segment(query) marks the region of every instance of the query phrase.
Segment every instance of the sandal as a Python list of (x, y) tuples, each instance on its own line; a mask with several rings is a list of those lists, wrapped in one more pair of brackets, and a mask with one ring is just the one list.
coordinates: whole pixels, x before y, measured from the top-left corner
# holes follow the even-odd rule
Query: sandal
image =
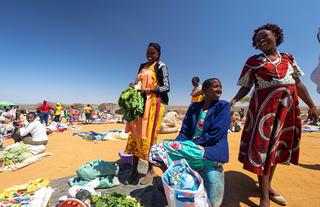
[(148, 173), (142, 178), (141, 178), (139, 183), (142, 185), (146, 185), (152, 182), (155, 175), (155, 173), (153, 172), (149, 173)]
[(274, 193), (270, 192), (269, 196), (270, 200), (271, 200), (276, 203), (283, 206), (287, 205), (287, 201), (286, 200), (283, 196), (279, 195), (274, 195)]

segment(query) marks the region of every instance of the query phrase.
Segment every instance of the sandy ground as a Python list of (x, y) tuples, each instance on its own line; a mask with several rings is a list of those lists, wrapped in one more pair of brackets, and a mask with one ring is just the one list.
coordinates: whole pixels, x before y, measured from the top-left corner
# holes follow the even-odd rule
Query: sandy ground
[[(102, 159), (108, 161), (115, 161), (119, 159), (118, 152), (125, 148), (126, 141), (109, 141), (91, 142), (72, 135), (75, 131), (68, 131), (49, 136), (49, 143), (46, 151), (54, 154), (41, 161), (14, 172), (6, 173), (0, 173), (0, 189), (9, 187), (15, 184), (21, 184), (35, 178), (44, 177), (54, 180), (74, 175), (76, 170), (79, 165), (94, 159)], [(320, 133), (304, 133), (302, 137), (300, 156), (300, 164), (296, 166), (292, 165), (289, 166), (279, 165), (276, 170), (273, 182), (273, 187), (287, 199), (289, 207), (306, 206), (320, 206), (320, 159), (319, 155), (320, 149)], [(241, 133), (229, 134), (230, 161), (225, 166), (226, 187), (225, 198), (222, 206), (256, 206), (259, 202), (259, 194), (257, 186), (257, 179), (255, 175), (242, 169), (242, 165), (237, 160), (237, 156)], [(103, 125), (94, 125), (82, 126), (81, 131), (91, 131), (104, 132), (113, 129), (123, 129), (125, 125), (119, 124), (108, 124)], [(174, 138), (177, 134), (171, 134), (167, 135), (160, 135), (159, 141), (170, 138)], [(5, 146), (13, 142), (10, 140), (6, 140)], [(278, 206), (272, 202), (271, 206)]]

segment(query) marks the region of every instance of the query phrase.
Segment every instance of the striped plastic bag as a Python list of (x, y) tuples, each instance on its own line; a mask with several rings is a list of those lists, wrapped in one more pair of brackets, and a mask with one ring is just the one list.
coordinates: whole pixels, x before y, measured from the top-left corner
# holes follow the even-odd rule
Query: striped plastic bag
[[(203, 183), (203, 179), (201, 178), (200, 174), (195, 171), (190, 167), (185, 159), (181, 160), (173, 161), (170, 166), (165, 172), (162, 177), (163, 184), (168, 204), (169, 207), (209, 207), (211, 206)], [(192, 176), (196, 183), (196, 189), (194, 188), (191, 190), (185, 190), (172, 186), (172, 182), (169, 181), (172, 179), (172, 172), (178, 169), (183, 169), (187, 172)], [(190, 184), (189, 182), (185, 184)], [(180, 181), (183, 182), (185, 181)]]

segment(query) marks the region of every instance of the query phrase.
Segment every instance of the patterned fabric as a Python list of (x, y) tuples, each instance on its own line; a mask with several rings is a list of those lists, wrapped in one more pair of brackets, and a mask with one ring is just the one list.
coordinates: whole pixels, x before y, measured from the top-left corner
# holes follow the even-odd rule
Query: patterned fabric
[[(155, 143), (160, 130), (162, 118), (164, 113), (164, 106), (161, 102), (161, 98), (157, 97), (155, 93), (150, 93), (146, 94), (146, 98), (143, 117), (141, 117), (135, 120), (128, 122), (126, 126), (126, 131), (129, 135), (125, 152), (128, 154), (132, 154), (147, 161), (150, 147)], [(137, 83), (141, 81), (142, 85), (142, 89), (149, 88), (156, 88), (158, 83), (157, 77), (154, 68), (154, 64), (150, 66), (143, 68), (139, 73), (136, 81)]]
[(238, 85), (245, 87), (250, 87), (254, 85), (255, 89), (252, 95), (242, 136), (240, 146), (239, 161), (244, 163), (244, 168), (254, 173), (261, 175), (270, 175), (271, 167), (279, 163), (290, 163), (297, 164), (299, 156), (299, 146), (301, 134), (301, 127), (300, 110), (298, 106), (298, 95), (294, 78), (300, 77), (304, 73), (297, 64), (293, 56), (289, 54), (281, 53), (280, 63), (276, 66), (268, 61), (263, 55), (255, 55), (248, 59), (239, 78)]
[(200, 146), (193, 143), (193, 142), (189, 140), (187, 141), (165, 141), (162, 143), (157, 144), (153, 146), (150, 150), (149, 157), (149, 162), (159, 167), (165, 164), (167, 167), (171, 165), (172, 161), (184, 159), (187, 161), (191, 168), (197, 171), (197, 170), (201, 170), (203, 167), (204, 149)]
[(193, 139), (197, 139), (198, 138), (202, 135), (204, 123), (205, 117), (206, 119), (207, 110), (203, 111), (202, 110), (199, 116), (195, 131), (194, 136), (193, 134)]

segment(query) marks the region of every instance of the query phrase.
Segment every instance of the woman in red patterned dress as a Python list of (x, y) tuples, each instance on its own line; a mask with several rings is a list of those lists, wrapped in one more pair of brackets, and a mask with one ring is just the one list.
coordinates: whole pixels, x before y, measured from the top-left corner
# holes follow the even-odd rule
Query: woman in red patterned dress
[(230, 102), (233, 105), (248, 94), (252, 86), (255, 86), (253, 94), (252, 94), (245, 124), (241, 139), (239, 159), (244, 165), (244, 169), (248, 170), (258, 175), (259, 185), (261, 193), (260, 203), (260, 207), (270, 207), (270, 199), (281, 205), (286, 205), (287, 203), (283, 197), (272, 189), (271, 184), (274, 171), (278, 163), (292, 164), (298, 164), (299, 152), (299, 146), (301, 134), (301, 123), (298, 96), (306, 103), (309, 108), (308, 112), (309, 116), (317, 116), (317, 112), (316, 107), (307, 90), (299, 78), (304, 73), (297, 64), (294, 57), (290, 54), (284, 53), (280, 53), (277, 48), (283, 41), (283, 31), (278, 25), (270, 24), (266, 24), (256, 29), (252, 38), (254, 47), (262, 51), (261, 54), (250, 57), (245, 64), (238, 82), (241, 87), (237, 94)]

